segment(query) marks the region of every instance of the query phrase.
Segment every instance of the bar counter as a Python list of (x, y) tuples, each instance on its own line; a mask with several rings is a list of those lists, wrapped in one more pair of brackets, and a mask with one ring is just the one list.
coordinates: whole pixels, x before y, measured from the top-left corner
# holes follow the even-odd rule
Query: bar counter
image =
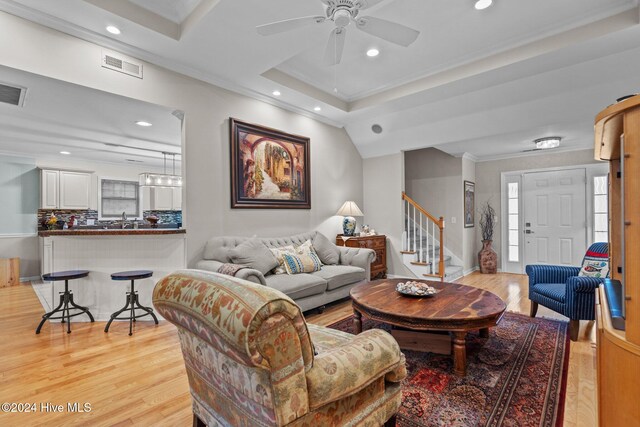
[[(86, 229), (44, 230), (39, 232), (42, 273), (73, 270), (89, 270), (90, 274), (86, 278), (70, 281), (69, 288), (73, 291), (75, 302), (80, 305), (88, 307), (96, 320), (108, 320), (111, 314), (124, 306), (130, 284), (111, 280), (111, 273), (134, 270), (150, 270), (154, 272), (151, 278), (135, 281), (141, 305), (152, 307), (151, 296), (156, 282), (174, 271), (186, 268), (186, 230), (173, 228), (111, 229)], [(59, 301), (59, 293), (65, 285), (60, 282), (41, 282), (32, 284), (46, 312), (50, 311)], [(88, 321), (87, 316), (79, 316), (71, 320), (81, 322)]]

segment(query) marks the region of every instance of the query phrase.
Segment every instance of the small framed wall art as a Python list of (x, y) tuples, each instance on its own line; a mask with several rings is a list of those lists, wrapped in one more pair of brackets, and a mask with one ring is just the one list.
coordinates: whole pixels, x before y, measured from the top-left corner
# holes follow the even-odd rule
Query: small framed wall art
[(294, 135), (262, 126), (243, 122), (230, 117), (231, 165), (231, 208), (240, 208), (310, 209), (310, 138)]
[(464, 180), (464, 227), (469, 228), (474, 227), (475, 221), (475, 183), (470, 181)]

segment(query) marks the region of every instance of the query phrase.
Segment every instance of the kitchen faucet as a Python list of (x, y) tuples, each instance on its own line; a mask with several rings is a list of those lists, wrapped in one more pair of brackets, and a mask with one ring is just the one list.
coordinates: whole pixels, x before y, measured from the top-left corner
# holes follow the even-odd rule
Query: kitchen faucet
[(127, 212), (123, 211), (121, 219), (121, 228), (124, 229), (125, 229), (128, 224), (126, 223), (127, 219), (126, 213)]

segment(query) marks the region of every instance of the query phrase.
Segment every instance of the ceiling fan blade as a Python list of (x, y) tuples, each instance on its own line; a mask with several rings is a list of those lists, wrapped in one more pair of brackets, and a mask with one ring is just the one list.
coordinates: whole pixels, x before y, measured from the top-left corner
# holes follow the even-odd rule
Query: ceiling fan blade
[(360, 0), (360, 3), (362, 4), (362, 8), (361, 6), (360, 10), (364, 10), (372, 7), (386, 0)]
[(323, 16), (309, 16), (307, 17), (297, 18), (280, 21), (262, 25), (255, 27), (258, 33), (264, 36), (268, 36), (304, 27), (314, 24), (323, 23), (327, 18)]
[(397, 23), (378, 18), (368, 16), (359, 18), (356, 21), (357, 28), (372, 35), (402, 46), (407, 47), (413, 43), (421, 32)]
[(324, 60), (326, 64), (330, 66), (340, 64), (345, 44), (346, 36), (346, 28), (342, 27), (339, 27), (334, 29), (329, 38), (325, 52)]

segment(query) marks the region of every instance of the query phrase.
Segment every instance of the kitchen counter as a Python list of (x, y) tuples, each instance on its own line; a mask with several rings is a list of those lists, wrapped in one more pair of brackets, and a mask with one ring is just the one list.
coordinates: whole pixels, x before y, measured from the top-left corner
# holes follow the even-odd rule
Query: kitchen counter
[(38, 232), (39, 237), (62, 236), (101, 236), (144, 235), (155, 235), (178, 234), (185, 234), (187, 229), (138, 228), (140, 229), (97, 229), (76, 229), (54, 230), (43, 230)]
[[(126, 294), (130, 286), (129, 282), (115, 281), (111, 279), (111, 274), (122, 271), (141, 270), (153, 270), (153, 277), (136, 281), (136, 285), (141, 305), (152, 307), (152, 293), (156, 282), (174, 271), (186, 268), (186, 230), (174, 228), (110, 229), (86, 228), (68, 230), (44, 230), (39, 233), (39, 248), (41, 256), (41, 273), (74, 270), (90, 270), (88, 277), (69, 282), (69, 287), (74, 293), (75, 302), (90, 309), (96, 321), (107, 321), (112, 313), (122, 308), (126, 300)], [(39, 282), (32, 285), (46, 312), (50, 311), (59, 301), (59, 292), (64, 289), (64, 282)], [(72, 318), (73, 322), (88, 322), (87, 315)], [(151, 321), (151, 317), (145, 317), (140, 321)]]

